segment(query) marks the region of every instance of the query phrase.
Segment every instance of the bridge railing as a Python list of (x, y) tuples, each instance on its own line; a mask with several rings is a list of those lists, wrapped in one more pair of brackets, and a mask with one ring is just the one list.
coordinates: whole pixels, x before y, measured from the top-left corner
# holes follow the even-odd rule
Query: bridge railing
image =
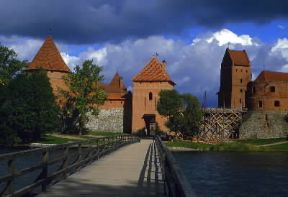
[(173, 155), (172, 154), (164, 144), (159, 136), (155, 136), (155, 140), (158, 151), (159, 157), (160, 157), (161, 169), (164, 179), (164, 187), (166, 195), (170, 197), (196, 197), (196, 195), (192, 189), (190, 184), (180, 168), (179, 167)]
[(42, 148), (37, 148), (29, 150), (5, 154), (0, 155), (0, 196), (22, 196), (34, 192), (45, 192), (48, 186), (65, 178), (69, 175), (73, 173), (104, 155), (115, 150), (120, 147), (130, 143), (139, 142), (139, 138), (131, 135), (118, 135), (120, 136), (98, 138), (82, 141), (69, 143)]

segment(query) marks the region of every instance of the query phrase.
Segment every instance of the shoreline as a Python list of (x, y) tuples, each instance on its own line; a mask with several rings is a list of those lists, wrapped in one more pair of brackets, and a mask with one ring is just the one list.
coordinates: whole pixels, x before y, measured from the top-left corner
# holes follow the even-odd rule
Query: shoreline
[(172, 152), (203, 152), (203, 150), (196, 149), (192, 148), (182, 147), (167, 147), (169, 151), (170, 150)]

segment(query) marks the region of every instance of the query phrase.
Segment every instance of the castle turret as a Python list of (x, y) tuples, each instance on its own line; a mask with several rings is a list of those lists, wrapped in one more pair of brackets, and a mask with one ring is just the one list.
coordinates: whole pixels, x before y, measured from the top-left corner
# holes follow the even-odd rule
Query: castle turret
[(63, 78), (67, 73), (71, 72), (69, 68), (64, 61), (54, 42), (52, 37), (50, 36), (45, 39), (45, 40), (43, 44), (32, 61), (28, 66), (26, 70), (26, 71), (31, 72), (42, 69), (46, 71), (47, 71), (47, 75), (50, 81), (51, 86), (53, 90), (54, 95), (56, 96), (59, 94), (59, 90), (66, 90), (68, 89)]
[(165, 126), (166, 118), (160, 115), (157, 110), (157, 105), (159, 98), (159, 94), (161, 90), (170, 90), (174, 88), (175, 83), (171, 79), (166, 69), (166, 63), (161, 61), (156, 57), (152, 57), (150, 61), (133, 79), (133, 87), (132, 122), (132, 132), (136, 133), (135, 132), (140, 129), (146, 128), (148, 135), (153, 133), (156, 128), (156, 122), (160, 129), (164, 131), (168, 129)]
[(242, 51), (238, 50), (232, 50), (227, 48), (224, 55), (221, 65), (220, 82), (220, 89), (218, 93), (218, 107), (233, 108), (240, 108), (247, 107), (246, 104), (247, 85), (251, 80), (251, 68), (249, 58), (245, 50)]

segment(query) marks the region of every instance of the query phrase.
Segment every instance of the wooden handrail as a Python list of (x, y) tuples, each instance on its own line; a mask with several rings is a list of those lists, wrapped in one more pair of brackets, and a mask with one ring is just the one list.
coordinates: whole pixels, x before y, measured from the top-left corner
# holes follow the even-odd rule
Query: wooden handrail
[[(121, 136), (106, 137), (82, 141), (68, 143), (59, 145), (55, 145), (43, 148), (37, 148), (13, 153), (9, 153), (0, 155), (0, 159), (1, 163), (7, 163), (8, 168), (8, 172), (0, 177), (0, 185), (4, 183), (4, 187), (0, 188), (0, 196), (21, 196), (33, 192), (35, 189), (40, 187), (41, 191), (45, 192), (48, 186), (62, 179), (64, 179), (81, 168), (98, 159), (102, 156), (122, 146), (132, 143), (139, 142), (139, 137), (128, 135), (119, 135)], [(25, 158), (37, 154), (40, 162), (34, 164), (30, 167), (26, 167), (16, 166), (15, 160), (20, 157)], [(20, 188), (15, 185), (15, 181), (21, 176), (30, 174), (40, 170), (41, 171), (35, 180)], [(59, 164), (60, 167), (52, 172), (48, 171), (50, 166), (57, 166), (54, 164)], [(58, 151), (62, 151), (57, 157), (52, 155)]]
[(174, 157), (162, 141), (160, 137), (161, 136), (156, 136), (155, 139), (157, 149), (160, 157), (161, 169), (164, 179), (164, 184), (165, 194), (170, 197), (196, 197), (195, 193), (192, 189), (190, 184), (180, 168), (179, 167)]

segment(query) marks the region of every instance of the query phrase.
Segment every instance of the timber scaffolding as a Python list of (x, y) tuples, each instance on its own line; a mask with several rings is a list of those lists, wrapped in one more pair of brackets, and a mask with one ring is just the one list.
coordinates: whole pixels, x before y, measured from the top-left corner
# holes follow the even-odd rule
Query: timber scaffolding
[(248, 111), (244, 109), (238, 109), (216, 108), (204, 108), (202, 109), (203, 113), (203, 119), (200, 126), (200, 133), (198, 137), (198, 141), (199, 140), (207, 142), (216, 143), (226, 141), (230, 139), (235, 139), (239, 138), (239, 129), (242, 122), (243, 115)]

